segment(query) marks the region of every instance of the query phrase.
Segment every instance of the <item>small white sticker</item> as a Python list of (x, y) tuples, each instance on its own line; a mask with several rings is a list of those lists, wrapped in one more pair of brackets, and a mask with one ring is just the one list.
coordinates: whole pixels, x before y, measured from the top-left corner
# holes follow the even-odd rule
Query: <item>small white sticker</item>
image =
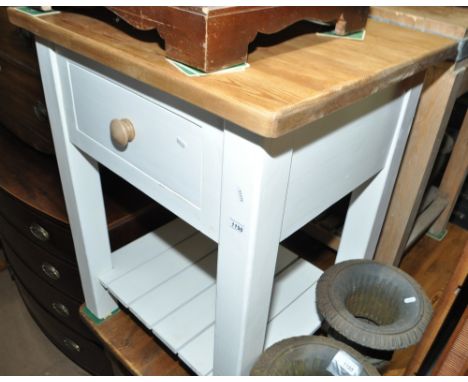
[(362, 366), (351, 356), (343, 350), (339, 350), (335, 355), (328, 366), (327, 369), (332, 375), (337, 376), (357, 376), (361, 374), (362, 370)]
[(232, 229), (238, 232), (242, 233), (244, 229), (244, 226), (240, 223), (231, 218), (230, 219), (231, 224), (230, 225)]
[(408, 297), (404, 299), (404, 303), (407, 303), (405, 304), (416, 302), (416, 297), (412, 296), (413, 297)]

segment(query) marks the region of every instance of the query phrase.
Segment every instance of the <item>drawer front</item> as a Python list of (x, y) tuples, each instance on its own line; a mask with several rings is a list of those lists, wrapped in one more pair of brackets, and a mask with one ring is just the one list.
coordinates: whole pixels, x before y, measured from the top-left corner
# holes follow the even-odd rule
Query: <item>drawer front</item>
[[(85, 69), (75, 64), (70, 64), (69, 69), (74, 102), (76, 123), (78, 130), (98, 143), (116, 159), (123, 161), (134, 167), (196, 206), (200, 205), (202, 158), (202, 136), (201, 127), (133, 92)], [(125, 147), (116, 146), (111, 137), (110, 124), (113, 119), (127, 119), (131, 121), (135, 132), (135, 138)]]
[(96, 375), (112, 375), (112, 369), (109, 361), (105, 354), (103, 349), (94, 343), (82, 337), (62, 324), (52, 316), (48, 314), (28, 292), (26, 288), (17, 282), (18, 287), (23, 298), (31, 314), (48, 337), (60, 350), (85, 370)]
[(44, 97), (41, 81), (39, 75), (24, 70), (20, 67), (9, 62), (0, 57), (0, 122), (22, 140), (39, 151), (49, 154), (54, 152), (53, 144)]
[(73, 241), (70, 229), (63, 227), (51, 220), (47, 219), (41, 215), (32, 211), (29, 207), (0, 191), (0, 214), (29, 240), (30, 240), (47, 251), (72, 263), (76, 263), (76, 259), (73, 245)]
[[(90, 64), (93, 69), (71, 60), (61, 59), (60, 64), (67, 114), (67, 122), (71, 141), (82, 150), (208, 236), (216, 240), (218, 235), (223, 133), (221, 119), (191, 106), (182, 107), (183, 101), (174, 100), (167, 95), (114, 72), (105, 77), (96, 64)], [(118, 131), (128, 138), (134, 133), (134, 138), (125, 145), (117, 144), (111, 133), (111, 121), (119, 121)]]
[(79, 274), (77, 268), (66, 263), (51, 255), (24, 237), (2, 218), (0, 216), (0, 232), (3, 240), (14, 252), (33, 272), (50, 285), (78, 301), (84, 301), (84, 298), (81, 286)]
[(9, 262), (12, 267), (15, 274), (31, 294), (48, 313), (52, 315), (67, 326), (73, 329), (85, 337), (95, 341), (94, 336), (81, 320), (79, 316), (79, 309), (80, 303), (63, 294), (42, 280), (24, 264), (24, 263), (13, 251), (6, 243), (4, 248)]

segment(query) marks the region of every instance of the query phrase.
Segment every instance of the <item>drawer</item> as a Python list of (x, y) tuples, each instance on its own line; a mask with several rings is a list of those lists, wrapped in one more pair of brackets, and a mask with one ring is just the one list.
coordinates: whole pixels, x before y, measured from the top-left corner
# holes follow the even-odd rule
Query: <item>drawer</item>
[(23, 299), (31, 314), (43, 331), (54, 344), (67, 356), (84, 369), (92, 374), (99, 375), (112, 375), (112, 369), (109, 361), (101, 347), (81, 336), (65, 326), (59, 321), (45, 311), (39, 304), (28, 292), (24, 286), (17, 282), (18, 288)]
[(24, 235), (27, 240), (30, 240), (47, 251), (72, 263), (76, 263), (76, 260), (71, 232), (68, 226), (64, 227), (40, 214), (35, 212), (26, 205), (8, 195), (0, 191), (0, 215)]
[(22, 140), (29, 145), (42, 152), (48, 154), (54, 153), (53, 143), (41, 81), (39, 75), (25, 70), (0, 57), (0, 122)]
[(24, 237), (2, 218), (0, 216), (0, 232), (3, 242), (11, 248), (14, 254), (18, 256), (33, 272), (50, 285), (78, 301), (84, 301), (79, 274), (76, 266), (73, 266), (51, 255)]
[[(197, 206), (200, 204), (200, 189), (202, 162), (203, 158), (201, 127), (132, 91), (76, 65), (71, 64), (69, 69), (75, 109), (75, 116), (78, 130), (95, 141), (118, 161), (124, 161)], [(125, 147), (116, 145), (111, 138), (110, 124), (113, 119), (129, 119), (135, 132), (135, 138)]]
[[(59, 61), (64, 80), (66, 108), (75, 112), (69, 114), (70, 140), (82, 150), (141, 190), (161, 204), (184, 219), (210, 237), (217, 237), (219, 227), (219, 208), (222, 161), (223, 131), (216, 124), (221, 125), (220, 119), (192, 106), (183, 107), (182, 100), (175, 101), (169, 96), (115, 73), (113, 77), (107, 77), (72, 60)], [(135, 136), (125, 145), (117, 144), (111, 133), (111, 123), (122, 137)]]
[(12, 250), (7, 243), (5, 246), (5, 252), (9, 262), (16, 276), (30, 293), (48, 313), (52, 315), (66, 325), (85, 337), (91, 340), (95, 340), (95, 336), (92, 333), (84, 324), (81, 320), (79, 314), (79, 308), (81, 303), (74, 300), (63, 294), (42, 280), (24, 264), (24, 263)]
[(34, 38), (33, 34), (25, 30), (15, 26), (9, 22), (6, 7), (2, 6), (0, 9), (0, 55), (11, 60), (18, 64), (23, 66), (32, 72), (39, 74), (39, 68), (37, 60), (36, 50), (34, 44)]

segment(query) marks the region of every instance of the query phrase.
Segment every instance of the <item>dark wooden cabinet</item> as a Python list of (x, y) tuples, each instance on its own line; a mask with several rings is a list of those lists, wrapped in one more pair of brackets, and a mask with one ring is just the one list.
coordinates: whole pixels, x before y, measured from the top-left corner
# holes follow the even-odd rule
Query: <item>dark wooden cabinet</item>
[[(51, 341), (72, 360), (92, 374), (107, 375), (113, 372), (99, 339), (81, 322), (79, 308), (84, 301), (76, 258), (55, 156), (51, 155), (53, 148), (44, 102), (34, 45), (31, 37), (9, 24), (4, 7), (0, 7), (0, 149), (1, 157), (0, 163), (0, 242), (21, 295), (31, 315)], [(115, 250), (174, 218), (172, 214), (106, 169), (100, 168), (111, 248)]]
[[(78, 309), (84, 300), (73, 245), (73, 241), (68, 222), (55, 157), (42, 154), (27, 146), (5, 129), (0, 129), (0, 150), (6, 159), (0, 162), (0, 237), (7, 260), (26, 304), (31, 314), (48, 337), (73, 360), (92, 374), (106, 374), (111, 370), (101, 345), (92, 332), (85, 327), (79, 318)], [(103, 168), (103, 184), (111, 246), (114, 250), (172, 219), (173, 215)], [(71, 337), (83, 349), (88, 349), (92, 356), (88, 357), (81, 352), (72, 351), (63, 341)], [(107, 363), (109, 367), (103, 367), (103, 362)], [(99, 362), (90, 361), (99, 358)]]
[(0, 7), (0, 123), (11, 131), (27, 144), (42, 152), (49, 154), (54, 153), (52, 137), (49, 126), (47, 113), (34, 44), (34, 38), (30, 33), (16, 27), (9, 23), (6, 12), (6, 7)]
[(82, 367), (96, 375), (113, 375), (112, 368), (110, 363), (101, 347), (97, 343), (88, 340), (67, 327), (61, 321), (56, 319), (45, 311), (37, 301), (20, 282), (16, 283), (29, 311), (39, 326), (52, 342), (66, 355)]

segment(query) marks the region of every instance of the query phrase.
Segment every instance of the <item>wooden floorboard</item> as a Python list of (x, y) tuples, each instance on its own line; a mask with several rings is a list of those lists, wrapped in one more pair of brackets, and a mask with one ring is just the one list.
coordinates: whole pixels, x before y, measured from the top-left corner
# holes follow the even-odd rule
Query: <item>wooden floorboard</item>
[[(465, 230), (451, 223), (448, 228), (448, 234), (443, 240), (439, 242), (427, 236), (423, 236), (411, 250), (407, 254), (402, 261), (401, 268), (409, 274), (422, 286), (432, 303), (435, 309), (463, 252), (464, 247), (468, 239), (468, 231)], [(406, 367), (412, 357), (415, 350), (415, 346), (399, 351), (395, 352), (391, 363), (387, 369), (385, 375), (399, 376), (404, 375)]]
[(86, 324), (91, 328), (111, 354), (133, 375), (150, 376), (186, 376), (190, 374), (175, 356), (170, 353), (163, 344), (159, 343), (156, 338), (141, 325), (129, 314), (122, 309), (109, 318), (97, 324), (84, 310), (83, 305), (80, 310), (81, 316)]

